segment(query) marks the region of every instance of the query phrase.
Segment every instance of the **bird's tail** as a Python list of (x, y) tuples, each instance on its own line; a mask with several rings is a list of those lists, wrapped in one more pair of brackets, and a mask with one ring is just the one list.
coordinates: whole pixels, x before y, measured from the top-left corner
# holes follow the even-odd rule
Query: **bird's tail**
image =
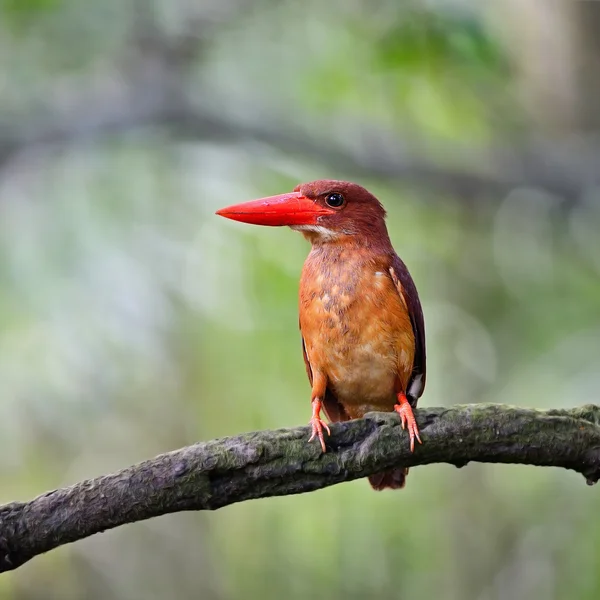
[(406, 477), (408, 474), (409, 468), (395, 468), (390, 470), (372, 475), (368, 477), (369, 482), (374, 490), (380, 491), (386, 489), (400, 489), (404, 487), (406, 482)]

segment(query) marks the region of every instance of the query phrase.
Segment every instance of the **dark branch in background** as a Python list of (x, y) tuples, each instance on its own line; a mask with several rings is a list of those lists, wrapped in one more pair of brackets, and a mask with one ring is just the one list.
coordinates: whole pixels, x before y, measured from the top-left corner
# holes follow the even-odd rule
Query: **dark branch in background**
[(299, 157), (351, 178), (370, 177), (412, 185), (426, 190), (439, 191), (465, 199), (501, 196), (516, 187), (527, 186), (539, 188), (571, 201), (578, 200), (587, 189), (600, 183), (600, 139), (591, 135), (584, 141), (580, 136), (572, 143), (556, 140), (525, 142), (485, 148), (459, 147), (453, 144), (436, 146), (435, 153), (419, 148), (419, 140), (379, 130), (371, 123), (344, 123), (344, 137), (337, 135), (327, 123), (312, 123), (309, 131), (298, 125), (298, 114), (294, 121), (281, 117), (270, 106), (257, 106), (253, 115), (244, 110), (245, 117), (222, 108), (227, 105), (208, 90), (193, 89), (191, 73), (202, 63), (202, 56), (213, 36), (218, 35), (219, 25), (252, 10), (254, 3), (246, 1), (191, 5), (175, 34), (166, 33), (150, 4), (141, 0), (137, 4), (130, 41), (119, 64), (120, 71), (106, 86), (92, 85), (90, 93), (82, 93), (76, 79), (69, 107), (48, 105), (37, 114), (27, 114), (0, 124), (0, 169), (5, 168), (23, 153), (98, 141), (107, 136), (122, 136), (132, 132), (163, 130), (177, 139), (231, 144), (236, 146), (265, 144), (277, 151)]
[[(500, 196), (517, 187), (536, 187), (571, 201), (578, 200), (587, 189), (600, 183), (600, 143), (595, 139), (573, 148), (553, 142), (490, 148), (438, 146), (435, 158), (418, 150), (416, 142), (404, 143), (370, 125), (358, 126), (347, 123), (346, 138), (353, 141), (352, 147), (319, 132), (327, 131), (326, 125), (306, 131), (287, 121), (261, 117), (241, 119), (236, 115), (194, 107), (174, 84), (180, 79), (176, 71), (163, 76), (156, 73), (137, 88), (125, 91), (123, 102), (86, 99), (67, 114), (41, 119), (32, 115), (27, 124), (0, 131), (0, 169), (22, 152), (59, 146), (63, 147), (133, 132), (163, 130), (177, 139), (251, 146), (257, 143), (266, 144), (280, 151), (355, 177), (374, 177), (467, 198), (478, 196)], [(440, 157), (447, 157), (454, 163), (444, 165)], [(270, 112), (264, 106), (260, 113)]]
[(327, 453), (322, 455), (318, 444), (308, 442), (308, 428), (258, 432), (196, 444), (152, 459), (113, 474), (82, 482), (68, 488), (54, 490), (25, 503), (15, 502), (0, 507), (0, 572), (15, 569), (37, 555), (105, 530), (169, 513), (191, 510), (212, 510), (250, 499), (303, 493), (367, 476), (397, 465), (414, 466), (435, 463), (449, 463), (461, 467), (472, 461), (564, 467), (581, 473), (591, 485), (600, 479), (600, 406), (589, 405), (575, 409), (546, 411), (487, 404), (416, 410), (416, 415), (424, 443), (411, 455), (406, 433), (400, 429), (398, 417), (392, 413), (371, 413), (364, 419), (333, 425)]

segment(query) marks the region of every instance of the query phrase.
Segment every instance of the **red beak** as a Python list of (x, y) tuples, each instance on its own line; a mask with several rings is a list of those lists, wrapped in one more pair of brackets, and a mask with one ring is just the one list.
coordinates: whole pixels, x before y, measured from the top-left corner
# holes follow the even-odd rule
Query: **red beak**
[(335, 213), (334, 210), (325, 208), (298, 192), (293, 192), (285, 194), (277, 195), (235, 205), (218, 210), (216, 214), (236, 221), (253, 224), (271, 226), (316, 225), (319, 217)]

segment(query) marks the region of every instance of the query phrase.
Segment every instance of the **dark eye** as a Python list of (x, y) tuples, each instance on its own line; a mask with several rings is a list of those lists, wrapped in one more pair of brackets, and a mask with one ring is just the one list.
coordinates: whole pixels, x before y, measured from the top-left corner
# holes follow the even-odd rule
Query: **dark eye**
[(335, 192), (327, 195), (325, 200), (327, 205), (333, 208), (338, 208), (343, 205), (345, 201), (343, 195), (339, 193)]

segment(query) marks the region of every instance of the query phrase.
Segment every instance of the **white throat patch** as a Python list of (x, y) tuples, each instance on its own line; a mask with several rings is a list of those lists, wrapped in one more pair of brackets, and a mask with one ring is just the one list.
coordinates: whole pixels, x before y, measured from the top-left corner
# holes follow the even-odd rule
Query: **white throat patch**
[(299, 225), (295, 226), (290, 226), (292, 230), (303, 232), (307, 232), (305, 231), (316, 233), (321, 239), (326, 240), (331, 240), (339, 237), (339, 233), (330, 229), (319, 225)]

